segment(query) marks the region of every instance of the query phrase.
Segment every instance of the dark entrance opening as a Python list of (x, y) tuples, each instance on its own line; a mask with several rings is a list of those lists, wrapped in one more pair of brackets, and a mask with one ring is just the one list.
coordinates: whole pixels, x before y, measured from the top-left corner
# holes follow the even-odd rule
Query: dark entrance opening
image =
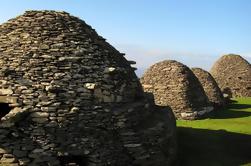
[(7, 103), (0, 103), (0, 119), (10, 112), (12, 108), (8, 106), (10, 105)]
[(87, 166), (87, 161), (86, 157), (79, 155), (71, 155), (67, 156), (59, 156), (58, 158), (60, 162), (60, 165), (63, 166)]

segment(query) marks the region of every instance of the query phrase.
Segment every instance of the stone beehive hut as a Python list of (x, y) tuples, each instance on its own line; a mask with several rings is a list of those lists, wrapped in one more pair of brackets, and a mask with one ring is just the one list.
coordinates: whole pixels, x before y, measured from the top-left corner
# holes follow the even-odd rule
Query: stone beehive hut
[(223, 107), (225, 105), (225, 101), (222, 93), (216, 82), (210, 73), (200, 68), (193, 68), (191, 69), (196, 76), (199, 80), (202, 85), (205, 92), (210, 102), (216, 107)]
[(177, 118), (188, 119), (194, 119), (198, 118), (203, 115), (203, 114), (212, 110), (209, 103), (208, 99), (200, 83), (196, 77), (190, 69), (186, 66), (176, 61), (171, 60), (167, 60), (155, 64), (148, 69), (145, 73), (141, 79), (142, 84), (145, 92), (153, 93), (156, 105), (164, 106), (169, 105), (173, 110)]
[(240, 55), (228, 54), (230, 55), (226, 55), (222, 56), (219, 60), (217, 60), (213, 66), (210, 71), (212, 75), (215, 79), (219, 86), (223, 92), (224, 93), (231, 97), (250, 97), (251, 95), (251, 66), (247, 60), (243, 59)]
[(0, 26), (0, 129), (0, 165), (79, 165), (83, 166), (88, 165), (96, 166), (107, 165), (119, 165), (123, 166), (132, 165), (173, 165), (176, 150), (175, 137), (175, 120), (170, 109), (153, 105), (144, 98), (142, 89), (133, 69), (123, 55), (111, 46), (88, 25), (83, 21), (64, 12), (46, 11), (28, 11), (22, 15), (8, 21)]

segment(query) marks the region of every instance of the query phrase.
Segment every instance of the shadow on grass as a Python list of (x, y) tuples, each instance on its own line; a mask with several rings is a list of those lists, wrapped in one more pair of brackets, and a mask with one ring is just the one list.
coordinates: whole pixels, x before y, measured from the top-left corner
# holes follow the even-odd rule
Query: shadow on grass
[(251, 163), (251, 135), (240, 134), (236, 133), (229, 132), (222, 130), (216, 130), (218, 131), (203, 129), (188, 128), (182, 127), (178, 127), (179, 156), (180, 166), (238, 166), (244, 164)]
[(234, 103), (236, 104), (230, 104), (228, 107), (228, 108), (233, 109), (246, 109), (251, 108), (251, 104), (238, 104)]
[(219, 109), (221, 110), (211, 112), (208, 116), (210, 119), (221, 119), (238, 118), (247, 117), (251, 116), (251, 112), (249, 112), (241, 109), (246, 109), (251, 108), (251, 105), (249, 104), (238, 104), (234, 103), (236, 104), (230, 104), (226, 107), (228, 108)]
[(233, 99), (229, 99), (229, 101), (227, 102), (232, 103), (237, 103), (238, 101)]
[(222, 110), (215, 112), (210, 113), (208, 116), (210, 119), (225, 119), (240, 118), (247, 117), (251, 116), (251, 112), (242, 111), (238, 111), (229, 109), (230, 110)]

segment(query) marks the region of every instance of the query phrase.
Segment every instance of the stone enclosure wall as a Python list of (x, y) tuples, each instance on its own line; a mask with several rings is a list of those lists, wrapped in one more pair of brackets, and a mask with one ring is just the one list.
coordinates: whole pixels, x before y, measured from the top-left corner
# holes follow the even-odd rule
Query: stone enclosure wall
[(217, 60), (211, 69), (210, 72), (215, 79), (219, 86), (223, 92), (224, 93), (231, 97), (250, 97), (251, 95), (251, 66), (247, 60), (243, 59), (240, 55), (230, 54), (222, 56), (219, 60)]
[(186, 66), (176, 61), (171, 60), (167, 60), (155, 64), (146, 71), (141, 79), (141, 82), (145, 92), (153, 93), (154, 98), (156, 105), (166, 106), (170, 106), (173, 110), (175, 114), (177, 119), (195, 119), (200, 117), (206, 113), (212, 111), (212, 108), (209, 103), (207, 96), (206, 96), (202, 86), (196, 77), (190, 69)]
[(90, 166), (113, 165), (154, 165), (158, 166), (165, 165), (173, 165), (176, 153), (175, 132), (175, 120), (170, 109), (163, 107), (157, 107), (143, 97), (143, 91), (131, 65), (132, 62), (126, 60), (123, 55), (110, 45), (83, 21), (64, 12), (46, 11), (28, 11), (22, 15), (8, 21), (0, 26), (0, 102), (9, 106), (10, 111), (0, 116), (0, 165), (51, 165), (86, 165)]

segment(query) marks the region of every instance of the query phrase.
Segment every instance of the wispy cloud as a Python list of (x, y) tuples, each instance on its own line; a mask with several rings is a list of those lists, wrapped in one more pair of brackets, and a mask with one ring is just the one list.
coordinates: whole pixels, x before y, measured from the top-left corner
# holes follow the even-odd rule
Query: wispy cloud
[(159, 49), (145, 48), (140, 46), (134, 45), (124, 44), (122, 45), (116, 45), (116, 48), (125, 53), (126, 53), (126, 58), (130, 60), (133, 60), (137, 62), (136, 66), (139, 70), (135, 72), (140, 76), (141, 76), (145, 70), (155, 63), (160, 61), (169, 59), (170, 60), (176, 60), (190, 67), (198, 67), (202, 68), (206, 70), (209, 70), (213, 64), (221, 55), (222, 54), (212, 55), (201, 53), (194, 53), (187, 51), (173, 51), (165, 49)]

